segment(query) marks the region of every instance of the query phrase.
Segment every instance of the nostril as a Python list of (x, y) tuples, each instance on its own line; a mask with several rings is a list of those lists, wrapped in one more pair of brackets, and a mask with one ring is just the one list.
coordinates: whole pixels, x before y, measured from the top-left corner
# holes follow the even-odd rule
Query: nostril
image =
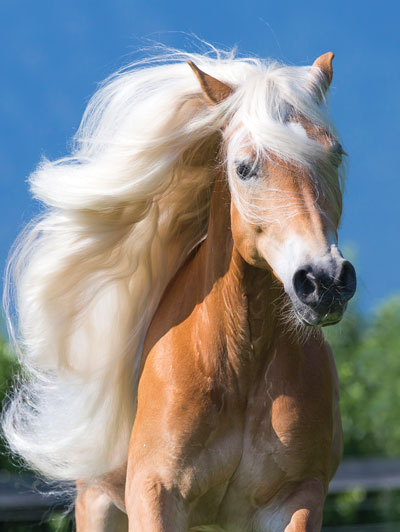
[(305, 269), (299, 269), (294, 275), (293, 280), (293, 284), (296, 294), (302, 302), (307, 303), (311, 303), (318, 298), (318, 285), (316, 280), (313, 274)]
[(354, 268), (352, 264), (348, 261), (344, 261), (340, 275), (338, 280), (339, 282), (338, 284), (342, 298), (345, 302), (352, 298), (356, 290), (357, 281), (356, 280), (356, 273)]
[(317, 288), (316, 284), (314, 279), (311, 279), (308, 275), (304, 280), (302, 284), (302, 288), (303, 292), (306, 296), (308, 296), (315, 292)]

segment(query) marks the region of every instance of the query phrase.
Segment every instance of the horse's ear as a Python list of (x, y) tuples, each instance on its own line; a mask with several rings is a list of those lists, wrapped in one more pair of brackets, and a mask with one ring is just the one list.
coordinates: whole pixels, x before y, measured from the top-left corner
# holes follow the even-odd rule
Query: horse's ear
[(229, 96), (233, 92), (232, 88), (215, 78), (205, 73), (198, 68), (192, 61), (188, 61), (189, 66), (191, 67), (197, 78), (200, 84), (203, 91), (205, 97), (208, 102), (213, 105), (219, 103)]
[(311, 67), (318, 67), (324, 75), (325, 79), (325, 90), (328, 88), (332, 80), (333, 74), (332, 62), (335, 55), (331, 52), (327, 52), (316, 59)]

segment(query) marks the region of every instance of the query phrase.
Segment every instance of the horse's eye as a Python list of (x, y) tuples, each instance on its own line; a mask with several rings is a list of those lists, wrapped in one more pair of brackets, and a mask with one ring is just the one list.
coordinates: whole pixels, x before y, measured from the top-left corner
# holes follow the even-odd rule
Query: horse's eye
[(336, 150), (332, 153), (331, 158), (332, 163), (335, 167), (339, 167), (342, 162), (342, 158), (343, 152), (340, 150)]
[(343, 155), (347, 156), (348, 154), (343, 150), (342, 146), (338, 143), (334, 146), (332, 153), (332, 159), (331, 159), (334, 166), (339, 167), (342, 162), (342, 157)]
[(240, 179), (245, 180), (251, 178), (254, 174), (252, 165), (244, 163), (237, 165), (236, 172), (237, 174)]

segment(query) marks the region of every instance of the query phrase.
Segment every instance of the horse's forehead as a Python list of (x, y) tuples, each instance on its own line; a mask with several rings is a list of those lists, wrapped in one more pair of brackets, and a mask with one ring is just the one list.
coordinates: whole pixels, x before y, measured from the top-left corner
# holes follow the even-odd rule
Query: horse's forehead
[[(296, 114), (289, 117), (285, 125), (292, 130), (296, 134), (304, 137), (304, 139), (308, 138), (328, 148), (329, 148), (337, 144), (337, 139), (328, 129), (321, 125), (314, 123), (302, 115), (298, 115)], [(250, 158), (255, 156), (257, 152), (256, 148), (252, 146), (251, 138), (250, 134), (243, 139), (243, 143), (240, 149), (243, 155)], [(228, 133), (225, 138), (227, 143), (229, 143), (232, 136), (244, 125), (240, 124)]]
[(325, 146), (329, 147), (333, 145), (337, 142), (333, 134), (329, 131), (323, 126), (312, 122), (305, 117), (299, 115), (291, 117), (288, 125), (298, 133), (302, 134), (307, 137)]

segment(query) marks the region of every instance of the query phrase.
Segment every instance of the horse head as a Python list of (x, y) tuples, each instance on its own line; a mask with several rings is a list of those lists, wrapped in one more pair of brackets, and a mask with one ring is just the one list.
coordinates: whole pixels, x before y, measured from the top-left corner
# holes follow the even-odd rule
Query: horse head
[[(356, 275), (353, 265), (344, 258), (338, 246), (338, 228), (342, 209), (341, 168), (343, 151), (336, 135), (319, 112), (325, 101), (325, 93), (332, 79), (332, 53), (327, 53), (317, 59), (301, 81), (293, 79), (299, 85), (294, 92), (287, 90), (287, 71), (284, 84), (277, 74), (264, 80), (260, 77), (247, 80), (242, 87), (233, 88), (203, 72), (192, 63), (190, 65), (198, 78), (208, 104), (214, 106), (228, 99), (237, 100), (238, 113), (233, 113), (223, 132), (223, 152), (231, 193), (231, 229), (236, 248), (246, 262), (258, 268), (271, 269), (277, 279), (281, 281), (299, 320), (308, 326), (322, 326), (338, 323), (356, 289)], [(262, 82), (268, 83), (268, 87), (259, 87)]]

